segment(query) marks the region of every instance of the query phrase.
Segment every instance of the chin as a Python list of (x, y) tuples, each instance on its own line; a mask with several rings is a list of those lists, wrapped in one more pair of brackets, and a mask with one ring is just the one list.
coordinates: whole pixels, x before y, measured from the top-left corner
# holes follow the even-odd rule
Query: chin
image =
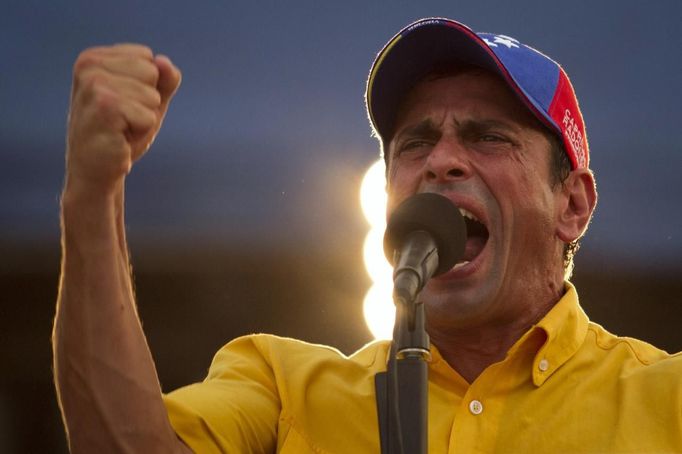
[(478, 286), (466, 288), (462, 288), (461, 283), (451, 284), (448, 289), (443, 288), (443, 283), (436, 283), (436, 285), (428, 285), (420, 295), (420, 299), (425, 305), (426, 316), (429, 326), (452, 327), (452, 328), (468, 326), (484, 319), (493, 309), (495, 299), (491, 294), (490, 289), (485, 286)]

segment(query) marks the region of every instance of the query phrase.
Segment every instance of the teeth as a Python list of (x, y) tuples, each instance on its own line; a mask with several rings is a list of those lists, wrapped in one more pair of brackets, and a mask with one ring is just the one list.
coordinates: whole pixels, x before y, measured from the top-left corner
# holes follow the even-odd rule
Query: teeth
[(480, 222), (479, 219), (470, 212), (465, 209), (461, 208), (459, 208), (461, 215), (471, 220), (478, 222)]
[(468, 264), (470, 262), (468, 261), (464, 261), (456, 264), (452, 269), (454, 270), (462, 267)]

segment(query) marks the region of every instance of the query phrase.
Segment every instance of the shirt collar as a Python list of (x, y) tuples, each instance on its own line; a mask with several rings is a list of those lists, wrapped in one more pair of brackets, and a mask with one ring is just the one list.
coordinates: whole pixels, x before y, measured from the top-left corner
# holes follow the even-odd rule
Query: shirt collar
[[(528, 330), (511, 348), (508, 353), (507, 358), (512, 361), (520, 355), (534, 354), (531, 373), (534, 385), (539, 387), (570, 358), (575, 354), (584, 341), (588, 326), (588, 318), (580, 306), (576, 289), (570, 282), (565, 281), (565, 294), (544, 317), (535, 325)], [(447, 363), (442, 357), (436, 346), (431, 344), (431, 368), (433, 372), (452, 378), (453, 374), (461, 380), (461, 385), (466, 389), (467, 384)]]
[(588, 318), (580, 306), (576, 289), (568, 280), (565, 284), (565, 294), (557, 303), (531, 330), (543, 330), (547, 338), (534, 357), (532, 375), (533, 382), (536, 386), (540, 386), (567, 361), (575, 354), (584, 341), (588, 326)]

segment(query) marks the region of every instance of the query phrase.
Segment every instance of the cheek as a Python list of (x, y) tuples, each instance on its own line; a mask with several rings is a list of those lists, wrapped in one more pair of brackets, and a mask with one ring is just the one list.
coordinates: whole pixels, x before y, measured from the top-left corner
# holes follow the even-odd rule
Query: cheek
[(554, 199), (552, 193), (546, 181), (535, 181), (530, 184), (526, 181), (520, 180), (515, 197), (517, 198), (515, 202), (511, 200), (514, 219), (518, 231), (523, 237), (531, 242), (541, 242), (541, 238), (550, 237), (553, 231), (554, 209)]
[(388, 197), (387, 204), (387, 212), (391, 212), (397, 205), (410, 195), (414, 194), (417, 190), (418, 184), (418, 174), (412, 171), (405, 166), (398, 163), (390, 163), (387, 175), (387, 193)]
[(407, 196), (403, 191), (400, 191), (399, 187), (393, 184), (389, 184), (387, 188), (387, 199), (386, 212), (387, 218), (393, 211)]
[(548, 183), (543, 176), (537, 173), (525, 171), (509, 171), (509, 166), (503, 171), (491, 171), (498, 168), (491, 166), (481, 170), (480, 174), (500, 210), (504, 227), (515, 236), (530, 237), (551, 227), (554, 209), (554, 200), (553, 193)]

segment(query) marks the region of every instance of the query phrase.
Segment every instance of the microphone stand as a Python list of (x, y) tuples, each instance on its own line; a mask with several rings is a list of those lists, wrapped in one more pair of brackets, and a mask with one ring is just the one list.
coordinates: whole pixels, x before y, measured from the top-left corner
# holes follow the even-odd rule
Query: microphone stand
[(429, 339), (424, 327), (424, 308), (422, 303), (407, 303), (394, 295), (396, 303), (396, 320), (394, 331), (395, 354), (389, 359), (393, 364), (389, 365), (393, 373), (388, 375), (389, 454), (426, 454), (428, 450), (428, 366), (427, 362), (430, 358)]
[[(423, 303), (417, 302), (419, 289), (423, 286), (422, 278), (424, 274), (409, 266), (402, 266), (410, 252), (398, 258), (393, 295), (396, 311), (396, 316), (393, 335), (393, 346), (389, 360), (387, 383), (388, 417), (388, 454), (428, 454), (428, 366), (427, 362), (430, 358), (430, 341), (425, 329), (424, 308)], [(434, 243), (433, 251), (422, 264), (428, 270), (426, 275), (430, 276), (437, 265), (438, 257)], [(433, 244), (432, 238), (423, 232), (417, 232), (415, 237), (429, 245)]]

